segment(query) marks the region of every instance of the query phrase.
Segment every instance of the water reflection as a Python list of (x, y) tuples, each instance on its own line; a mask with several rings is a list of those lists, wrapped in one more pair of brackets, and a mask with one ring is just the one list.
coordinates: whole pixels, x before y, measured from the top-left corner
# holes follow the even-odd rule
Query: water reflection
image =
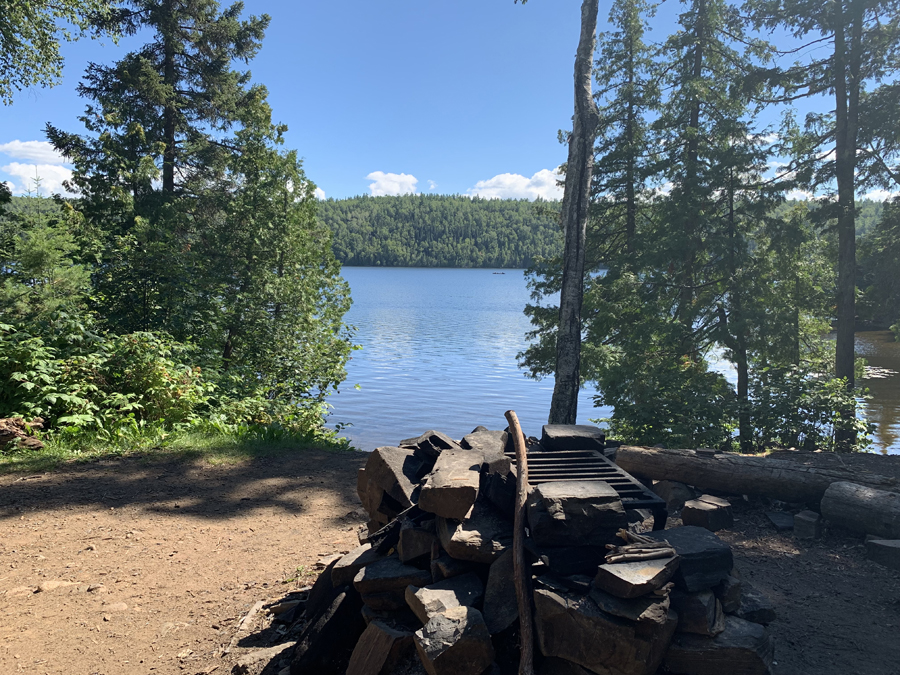
[(876, 425), (873, 441), (874, 449), (885, 454), (900, 454), (900, 375), (892, 374), (900, 371), (900, 342), (894, 341), (891, 331), (872, 331), (856, 333), (856, 346), (857, 354), (865, 358), (869, 366), (882, 371), (873, 373), (877, 377), (867, 377), (860, 383), (869, 390), (870, 400), (865, 403), (866, 417)]
[[(527, 435), (539, 435), (541, 426), (546, 422), (553, 385), (552, 380), (536, 381), (527, 379), (516, 364), (516, 354), (526, 347), (525, 333), (532, 327), (522, 311), (530, 297), (521, 270), (505, 270), (505, 275), (492, 274), (493, 270), (461, 269), (369, 268), (347, 267), (342, 273), (351, 285), (354, 303), (346, 320), (358, 328), (357, 340), (364, 348), (354, 353), (344, 387), (330, 402), (335, 408), (329, 424), (350, 424), (344, 434), (360, 449), (370, 450), (380, 445), (388, 445), (435, 427), (459, 439), (479, 424), (494, 428), (505, 428), (504, 411), (515, 408)], [(579, 422), (608, 415), (610, 411), (593, 408), (590, 392), (582, 392), (579, 403)]]

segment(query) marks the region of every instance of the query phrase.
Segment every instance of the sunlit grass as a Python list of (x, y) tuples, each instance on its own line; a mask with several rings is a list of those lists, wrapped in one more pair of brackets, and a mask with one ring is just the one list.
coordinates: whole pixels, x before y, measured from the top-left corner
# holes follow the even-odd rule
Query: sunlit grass
[(138, 457), (148, 459), (201, 460), (210, 464), (235, 464), (257, 457), (278, 456), (310, 449), (338, 452), (352, 452), (356, 450), (345, 440), (325, 435), (306, 435), (262, 428), (231, 433), (212, 429), (172, 431), (154, 427), (131, 429), (114, 434), (80, 434), (75, 439), (59, 435), (45, 439), (45, 446), (42, 450), (0, 453), (0, 474), (46, 472), (73, 464), (128, 457)]

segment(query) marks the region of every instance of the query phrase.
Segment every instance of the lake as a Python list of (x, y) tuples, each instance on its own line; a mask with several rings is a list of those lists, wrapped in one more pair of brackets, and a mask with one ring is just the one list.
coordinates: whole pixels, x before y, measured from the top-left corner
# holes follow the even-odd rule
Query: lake
[[(493, 429), (506, 428), (505, 410), (516, 410), (526, 435), (540, 436), (541, 426), (546, 423), (553, 387), (552, 377), (541, 381), (529, 379), (517, 365), (516, 355), (528, 345), (525, 336), (532, 326), (522, 311), (530, 299), (522, 270), (344, 267), (342, 274), (352, 288), (353, 306), (345, 320), (357, 329), (356, 342), (364, 348), (354, 352), (348, 367), (348, 377), (339, 392), (328, 399), (334, 409), (328, 423), (348, 425), (341, 433), (360, 449), (371, 450), (436, 428), (458, 439), (480, 424)], [(869, 417), (879, 425), (875, 449), (900, 454), (900, 376), (865, 381), (875, 399), (868, 403)], [(900, 343), (888, 342), (889, 333), (863, 333), (858, 336), (859, 348), (873, 366), (900, 371)], [(584, 390), (579, 397), (579, 424), (610, 415), (611, 409), (593, 407), (592, 391)]]

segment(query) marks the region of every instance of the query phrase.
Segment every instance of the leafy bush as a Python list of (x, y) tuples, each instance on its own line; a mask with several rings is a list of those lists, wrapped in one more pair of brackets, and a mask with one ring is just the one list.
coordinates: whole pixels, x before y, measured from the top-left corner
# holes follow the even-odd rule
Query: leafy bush
[(869, 423), (856, 417), (849, 420), (843, 419), (838, 411), (848, 409), (855, 404), (854, 395), (846, 390), (844, 379), (813, 375), (798, 368), (766, 368), (756, 372), (750, 383), (750, 410), (756, 445), (761, 449), (772, 447), (796, 447), (807, 450), (835, 450), (835, 432), (840, 429), (856, 430), (859, 439), (856, 450), (868, 444)]
[(698, 363), (686, 358), (677, 360), (658, 355), (648, 355), (641, 367), (634, 362), (627, 367), (618, 366), (606, 372), (600, 383), (602, 391), (595, 399), (596, 405), (611, 405), (614, 409), (613, 417), (604, 420), (615, 438), (631, 443), (646, 445), (662, 444), (668, 447), (718, 447), (729, 444), (734, 427), (734, 420), (731, 388), (722, 376), (708, 370), (705, 363)]

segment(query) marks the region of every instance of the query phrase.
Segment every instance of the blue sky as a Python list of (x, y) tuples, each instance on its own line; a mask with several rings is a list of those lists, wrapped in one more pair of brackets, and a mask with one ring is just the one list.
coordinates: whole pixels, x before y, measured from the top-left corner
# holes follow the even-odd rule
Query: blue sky
[[(276, 121), (288, 124), (287, 145), (304, 157), (307, 174), (327, 197), (341, 198), (362, 194), (394, 194), (404, 192), (478, 194), (488, 197), (561, 197), (553, 170), (566, 159), (566, 148), (557, 142), (557, 130), (569, 127), (573, 106), (572, 69), (579, 29), (581, 0), (533, 0), (524, 6), (509, 0), (402, 0), (325, 2), (309, 0), (246, 0), (246, 14), (270, 13), (272, 20), (260, 53), (250, 65), (254, 80), (267, 86)], [(118, 44), (86, 40), (62, 47), (66, 60), (63, 82), (58, 87), (20, 92), (11, 107), (0, 107), (0, 180), (9, 181), (20, 194), (36, 173), (42, 178), (45, 193), (58, 190), (69, 169), (47, 146), (42, 130), (46, 121), (74, 133), (83, 130), (77, 117), (85, 108), (75, 89), (88, 62), (111, 63), (142, 42), (138, 36)], [(680, 6), (671, 2), (663, 5), (654, 23), (663, 27), (650, 37), (662, 40)], [(607, 2), (601, 6), (601, 31), (605, 26)]]

